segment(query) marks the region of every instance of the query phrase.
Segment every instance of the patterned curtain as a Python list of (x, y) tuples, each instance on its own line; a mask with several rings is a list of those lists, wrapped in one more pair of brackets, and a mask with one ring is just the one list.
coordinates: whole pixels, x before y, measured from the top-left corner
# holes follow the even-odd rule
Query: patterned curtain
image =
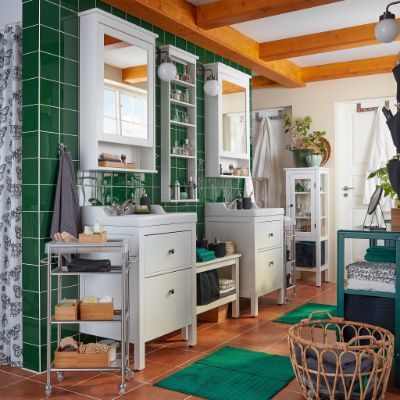
[(0, 297), (0, 365), (9, 364), (15, 366), (22, 366), (22, 265), (22, 228), (21, 224), (22, 158), (22, 30), (19, 24), (0, 27)]

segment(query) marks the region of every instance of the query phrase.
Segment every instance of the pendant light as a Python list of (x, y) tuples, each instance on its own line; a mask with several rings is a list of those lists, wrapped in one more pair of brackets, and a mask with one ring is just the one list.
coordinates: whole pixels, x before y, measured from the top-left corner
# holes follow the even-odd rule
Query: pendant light
[(172, 61), (169, 56), (166, 56), (162, 61), (158, 68), (157, 73), (159, 78), (165, 82), (169, 82), (176, 78), (177, 73), (177, 70), (175, 65)]
[(398, 35), (399, 35), (400, 31), (400, 27), (397, 22), (394, 14), (389, 11), (389, 7), (395, 4), (399, 4), (400, 1), (395, 1), (390, 3), (389, 3), (387, 7), (385, 12), (380, 16), (379, 21), (375, 28), (375, 35), (378, 40), (384, 43), (389, 43), (395, 40)]

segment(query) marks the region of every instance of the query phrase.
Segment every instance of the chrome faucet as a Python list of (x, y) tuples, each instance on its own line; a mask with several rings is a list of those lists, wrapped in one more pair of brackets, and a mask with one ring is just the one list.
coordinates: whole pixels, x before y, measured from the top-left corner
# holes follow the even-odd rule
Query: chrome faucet
[(135, 205), (135, 200), (131, 198), (129, 198), (125, 200), (121, 205), (116, 202), (113, 202), (110, 207), (115, 211), (118, 216), (123, 215), (128, 215), (128, 212), (133, 205)]

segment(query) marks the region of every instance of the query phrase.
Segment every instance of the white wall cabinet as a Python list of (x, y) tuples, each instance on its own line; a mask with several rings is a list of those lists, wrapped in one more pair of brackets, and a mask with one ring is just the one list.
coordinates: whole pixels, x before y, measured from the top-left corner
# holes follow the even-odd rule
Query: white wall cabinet
[[(207, 177), (241, 177), (243, 171), (243, 175), (249, 175), (250, 167), (250, 113), (249, 88), (250, 76), (221, 63), (212, 63), (205, 65), (205, 81), (210, 74), (207, 70), (211, 70), (218, 81), (220, 88), (218, 95), (213, 97), (206, 96), (205, 103), (205, 141), (206, 145), (205, 158), (205, 173)], [(231, 164), (239, 172), (238, 175), (227, 175)]]
[(313, 168), (293, 168), (285, 169), (286, 175), (286, 207), (288, 215), (296, 221), (295, 229), (296, 247), (296, 271), (311, 272), (315, 273), (316, 286), (321, 286), (321, 275), (325, 270), (325, 280), (329, 281), (329, 267), (328, 263), (329, 257), (329, 169), (325, 168), (311, 167)]
[(99, 157), (102, 152), (119, 156), (126, 155), (126, 163), (136, 163), (136, 172), (155, 172), (155, 91), (154, 87), (155, 61), (155, 41), (157, 35), (120, 18), (97, 9), (92, 9), (79, 14), (80, 20), (80, 170), (121, 170), (132, 171), (130, 167), (122, 168), (99, 166)]
[[(196, 267), (195, 248), (197, 215), (193, 213), (163, 213), (161, 206), (152, 206), (152, 211), (156, 214), (109, 217), (105, 214), (103, 207), (83, 207), (83, 224), (93, 225), (96, 221), (103, 224), (109, 239), (123, 238), (128, 240), (130, 256), (136, 259), (131, 267), (131, 280), (129, 285), (131, 318), (130, 331), (130, 342), (135, 344), (134, 367), (139, 370), (145, 368), (145, 344), (149, 341), (179, 329), (184, 332), (183, 339), (188, 339), (188, 346), (195, 346), (197, 339), (196, 326)], [(81, 296), (88, 295), (100, 296), (108, 294), (113, 295), (115, 308), (120, 307), (120, 277), (86, 276), (81, 281)], [(117, 339), (119, 334), (117, 324), (105, 323), (102, 327), (102, 333), (98, 332), (95, 324), (88, 323), (81, 326), (81, 332)], [(119, 264), (119, 260), (107, 253), (114, 266)]]
[(278, 301), (281, 305), (284, 301), (284, 277), (283, 244), (283, 209), (263, 208), (244, 210), (229, 210), (224, 203), (206, 203), (205, 213), (206, 217), (206, 237), (210, 240), (216, 239), (233, 241), (237, 252), (242, 254), (240, 270), (240, 297), (251, 298), (251, 316), (258, 316), (258, 297), (279, 290)]

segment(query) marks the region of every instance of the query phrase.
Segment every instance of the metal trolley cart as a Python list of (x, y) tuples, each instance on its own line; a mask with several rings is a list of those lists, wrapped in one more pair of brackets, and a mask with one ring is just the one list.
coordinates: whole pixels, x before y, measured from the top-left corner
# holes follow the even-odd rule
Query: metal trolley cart
[[(132, 371), (129, 367), (129, 328), (130, 324), (129, 277), (130, 263), (136, 261), (129, 254), (127, 240), (120, 241), (109, 241), (105, 243), (52, 242), (47, 243), (45, 250), (47, 255), (48, 275), (47, 317), (47, 374), (46, 395), (50, 396), (52, 391), (51, 380), (51, 372), (56, 372), (59, 381), (63, 380), (65, 371), (110, 371), (121, 370), (121, 381), (119, 385), (119, 395), (125, 394), (126, 388), (125, 379), (132, 379), (133, 375)], [(57, 298), (58, 304), (61, 300), (62, 282), (62, 278), (66, 276), (86, 276), (94, 274), (121, 274), (121, 315), (114, 315), (114, 320), (92, 320), (88, 321), (80, 320), (65, 321), (55, 320), (52, 311), (52, 280), (53, 276), (57, 276)], [(52, 325), (56, 325), (57, 329), (57, 347), (61, 337), (61, 326), (64, 324), (71, 324), (84, 323), (87, 322), (100, 324), (113, 322), (121, 324), (121, 351), (116, 360), (107, 367), (103, 368), (55, 368), (52, 359), (51, 335)], [(109, 272), (69, 272), (62, 268), (62, 257), (71, 254), (78, 255), (92, 253), (120, 253), (122, 262), (120, 266), (113, 266)]]
[(289, 295), (290, 290), (292, 294), (291, 300), (294, 300), (296, 293), (296, 255), (295, 232), (296, 220), (286, 216), (284, 218), (284, 257), (286, 269), (285, 270), (285, 302), (287, 302)]

